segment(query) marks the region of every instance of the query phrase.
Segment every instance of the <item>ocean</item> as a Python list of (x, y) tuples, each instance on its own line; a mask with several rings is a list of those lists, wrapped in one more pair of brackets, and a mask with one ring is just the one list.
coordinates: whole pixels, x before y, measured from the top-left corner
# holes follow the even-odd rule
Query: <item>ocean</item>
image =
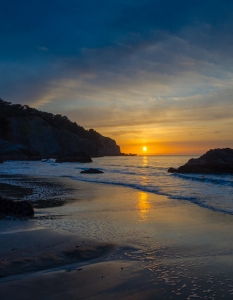
[[(192, 157), (186, 156), (127, 156), (125, 157), (107, 157), (93, 158), (93, 163), (88, 164), (80, 163), (55, 163), (55, 160), (51, 159), (45, 162), (39, 161), (8, 161), (0, 165), (0, 174), (17, 175), (45, 176), (66, 177), (76, 180), (106, 184), (116, 185), (128, 187), (142, 191), (167, 196), (171, 199), (184, 200), (189, 201), (203, 207), (216, 211), (233, 214), (233, 175), (182, 174), (168, 173), (167, 171), (169, 167), (178, 167), (188, 161)], [(80, 174), (80, 171), (90, 168), (102, 169), (103, 174)]]

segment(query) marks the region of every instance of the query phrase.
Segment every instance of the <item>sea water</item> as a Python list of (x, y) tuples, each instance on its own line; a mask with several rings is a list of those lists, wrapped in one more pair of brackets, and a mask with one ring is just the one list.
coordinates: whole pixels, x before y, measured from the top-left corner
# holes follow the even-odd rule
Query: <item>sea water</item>
[[(172, 199), (185, 200), (190, 201), (200, 206), (213, 210), (233, 214), (233, 176), (225, 174), (221, 175), (197, 174), (185, 174), (167, 173), (169, 167), (178, 167), (188, 161), (192, 157), (186, 156), (121, 156), (119, 157), (107, 157), (93, 158), (93, 163), (88, 164), (82, 163), (55, 163), (55, 160), (51, 159), (45, 162), (39, 161), (8, 161), (0, 165), (0, 174), (42, 176), (68, 177), (75, 180), (124, 186), (143, 191), (161, 195), (165, 195)], [(80, 174), (80, 171), (91, 168), (102, 170), (104, 174)]]

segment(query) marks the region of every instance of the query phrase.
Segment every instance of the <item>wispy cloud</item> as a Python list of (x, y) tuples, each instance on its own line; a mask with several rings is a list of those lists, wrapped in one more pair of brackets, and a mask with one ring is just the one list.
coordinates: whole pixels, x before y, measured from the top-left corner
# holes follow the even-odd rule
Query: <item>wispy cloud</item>
[[(160, 132), (166, 133), (167, 139), (177, 139), (178, 135), (175, 131), (185, 138), (192, 136), (194, 130), (201, 136), (213, 138), (226, 140), (230, 132), (227, 124), (233, 124), (233, 91), (232, 84), (233, 76), (232, 41), (233, 31), (232, 4), (227, 1), (208, 0), (200, 4), (195, 1), (146, 1), (117, 1), (112, 4), (108, 1), (102, 1), (100, 5), (93, 1), (75, 3), (68, 1), (64, 6), (52, 1), (37, 5), (35, 16), (22, 22), (25, 7), (28, 13), (36, 8), (27, 0), (20, 8), (20, 15), (8, 8), (6, 16), (11, 16), (15, 26), (14, 30), (7, 24), (4, 15), (0, 22), (6, 26), (0, 28), (6, 49), (1, 49), (0, 69), (2, 73), (0, 85), (1, 97), (11, 102), (28, 104), (37, 108), (67, 115), (74, 121), (88, 128), (94, 127), (104, 133), (118, 136), (123, 143), (131, 136), (140, 139), (143, 135), (153, 140), (153, 134), (158, 136)], [(9, 5), (17, 2), (11, 0)]]
[(45, 47), (38, 47), (39, 50), (45, 51), (49, 51), (49, 49)]

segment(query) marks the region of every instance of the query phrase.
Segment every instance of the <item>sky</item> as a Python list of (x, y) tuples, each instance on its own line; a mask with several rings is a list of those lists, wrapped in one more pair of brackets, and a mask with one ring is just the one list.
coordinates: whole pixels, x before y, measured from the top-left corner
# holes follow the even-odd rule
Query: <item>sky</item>
[[(8, 102), (26, 104), (40, 110), (65, 115), (71, 120), (87, 129), (93, 128), (104, 135), (113, 138), (125, 153), (149, 154), (185, 154), (189, 155), (202, 154), (211, 148), (233, 147), (233, 1), (227, 0), (117, 0), (113, 1), (105, 0), (45, 0), (8, 0), (1, 4), (0, 17), (0, 35), (1, 39), (0, 56), (0, 97)], [(142, 147), (148, 147), (143, 153)]]

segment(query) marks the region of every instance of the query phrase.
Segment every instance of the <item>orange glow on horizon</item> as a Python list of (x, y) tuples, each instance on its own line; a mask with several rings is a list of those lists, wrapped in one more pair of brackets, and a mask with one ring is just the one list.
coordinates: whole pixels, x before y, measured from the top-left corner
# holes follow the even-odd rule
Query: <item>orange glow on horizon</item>
[[(105, 135), (114, 139), (120, 147), (122, 153), (129, 154), (128, 153), (146, 156), (153, 155), (182, 155), (199, 156), (207, 152), (208, 150), (218, 148), (233, 148), (233, 141), (227, 133), (224, 139), (220, 136), (214, 133), (214, 129), (215, 123), (210, 133), (207, 129), (203, 134), (200, 134), (201, 127), (197, 127), (192, 124), (189, 126), (174, 126), (169, 123), (166, 126), (158, 123), (158, 126), (152, 125), (139, 126), (137, 125), (125, 128), (124, 126), (117, 128), (113, 128), (105, 132), (100, 130), (107, 130), (103, 127), (98, 130)], [(229, 124), (228, 123), (228, 127), (224, 129), (226, 133), (229, 128)], [(147, 147), (146, 152), (144, 147)]]
[(132, 143), (131, 145), (127, 144), (121, 146), (120, 144), (121, 152), (126, 153), (131, 153), (139, 155), (201, 155), (203, 154), (210, 149), (219, 148), (229, 147), (229, 146), (216, 143), (215, 144), (211, 143), (207, 144), (207, 143), (196, 142), (192, 143), (178, 142), (173, 142), (162, 143), (164, 142), (151, 143), (147, 142), (148, 147), (144, 146), (144, 143)]

